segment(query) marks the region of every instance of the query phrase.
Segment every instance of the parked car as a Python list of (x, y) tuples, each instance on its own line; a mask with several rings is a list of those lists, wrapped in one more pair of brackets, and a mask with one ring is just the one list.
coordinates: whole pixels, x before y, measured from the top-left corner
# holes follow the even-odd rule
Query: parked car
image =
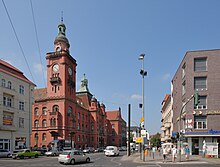
[(11, 152), (7, 150), (0, 150), (0, 156), (1, 158), (6, 157), (11, 157)]
[(31, 151), (37, 151), (41, 153), (41, 155), (46, 155), (44, 154), (48, 151), (47, 150), (46, 148), (35, 148)]
[(14, 151), (12, 155), (12, 158), (15, 159), (17, 158), (24, 159), (24, 157), (28, 157), (29, 158), (33, 157), (38, 158), (38, 155), (39, 157), (41, 153), (37, 151), (32, 151), (29, 149), (23, 149), (15, 151)]
[(60, 150), (55, 149), (53, 150), (52, 150), (45, 152), (45, 155), (48, 156), (58, 156), (62, 151), (63, 150), (58, 151)]
[(95, 152), (103, 152), (105, 150), (103, 149), (105, 148), (102, 147), (95, 149), (94, 153)]
[(72, 165), (79, 162), (90, 162), (90, 157), (81, 151), (77, 150), (67, 150), (65, 151), (64, 151), (60, 154), (58, 158), (58, 162), (61, 164), (72, 164)]
[(92, 147), (86, 147), (83, 151), (83, 153), (94, 153), (95, 151), (96, 150)]
[(115, 155), (119, 156), (119, 151), (118, 147), (114, 146), (107, 146), (105, 150), (104, 151), (106, 156), (117, 156)]

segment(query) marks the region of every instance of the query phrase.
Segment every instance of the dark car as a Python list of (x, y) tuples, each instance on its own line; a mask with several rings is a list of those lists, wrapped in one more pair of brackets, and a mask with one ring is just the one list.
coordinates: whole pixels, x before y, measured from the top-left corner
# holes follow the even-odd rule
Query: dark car
[(86, 147), (83, 151), (83, 153), (94, 153), (95, 151), (96, 150), (92, 147)]

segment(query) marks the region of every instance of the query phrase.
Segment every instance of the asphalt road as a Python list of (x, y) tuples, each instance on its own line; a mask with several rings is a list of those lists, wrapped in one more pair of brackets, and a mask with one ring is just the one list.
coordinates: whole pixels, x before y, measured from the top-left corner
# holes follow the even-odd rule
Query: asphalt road
[[(177, 163), (159, 163), (161, 164), (153, 163), (147, 163), (147, 164), (135, 162), (131, 160), (122, 160), (123, 155), (127, 154), (125, 153), (127, 152), (122, 152), (120, 156), (110, 157), (106, 157), (103, 153), (99, 153), (89, 154), (91, 159), (91, 163), (85, 163), (75, 164), (74, 166), (95, 167), (168, 167), (173, 166), (173, 167), (177, 166), (186, 167), (216, 167), (217, 165), (206, 163), (200, 163), (198, 162), (194, 164), (195, 163), (182, 163), (181, 165)], [(61, 166), (65, 167), (66, 165), (58, 164), (57, 157), (48, 157), (42, 156), (38, 158), (24, 159), (19, 159), (15, 160), (10, 158), (0, 158), (0, 167), (52, 167)], [(68, 166), (72, 166), (74, 165), (67, 165)]]

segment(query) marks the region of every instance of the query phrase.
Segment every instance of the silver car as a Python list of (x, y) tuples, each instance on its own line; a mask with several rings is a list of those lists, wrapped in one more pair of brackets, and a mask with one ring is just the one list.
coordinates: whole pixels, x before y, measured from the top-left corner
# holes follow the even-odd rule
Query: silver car
[(0, 157), (11, 157), (11, 152), (7, 150), (0, 150)]
[(81, 151), (77, 150), (65, 150), (67, 151), (63, 151), (63, 153), (59, 155), (58, 160), (59, 163), (62, 164), (72, 164), (72, 165), (79, 162), (90, 162), (90, 157), (85, 154)]

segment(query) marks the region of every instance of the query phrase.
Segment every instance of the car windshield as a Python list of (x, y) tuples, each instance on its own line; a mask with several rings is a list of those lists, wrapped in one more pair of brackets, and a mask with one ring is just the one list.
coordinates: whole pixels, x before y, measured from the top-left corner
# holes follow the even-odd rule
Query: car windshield
[(107, 150), (114, 150), (114, 148), (107, 148)]
[(71, 153), (69, 152), (64, 151), (62, 154), (63, 155), (69, 155)]

